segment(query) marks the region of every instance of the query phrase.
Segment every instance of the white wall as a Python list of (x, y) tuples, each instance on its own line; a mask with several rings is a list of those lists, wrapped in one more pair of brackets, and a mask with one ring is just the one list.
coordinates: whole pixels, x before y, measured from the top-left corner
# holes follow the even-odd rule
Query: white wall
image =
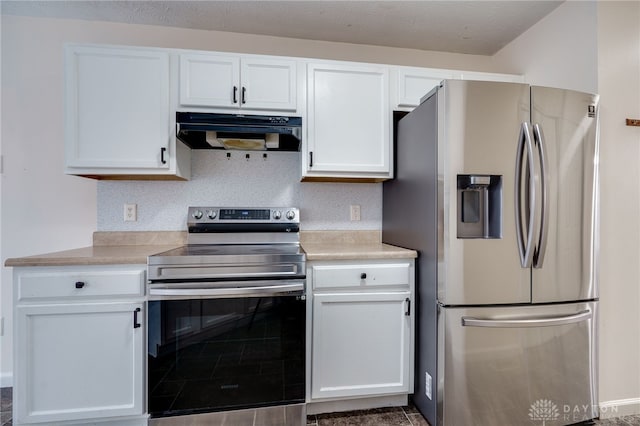
[[(62, 90), (63, 72), (62, 51), (44, 28), (29, 25), (28, 31), (12, 31), (15, 23), (2, 20), (2, 127), (1, 131), (4, 168), (1, 184), (2, 212), (1, 217), (2, 263), (8, 257), (21, 256), (89, 245), (91, 241), (91, 233), (95, 228), (96, 204), (96, 182), (62, 175), (63, 153), (62, 145), (63, 131)], [(3, 386), (11, 379), (12, 298), (11, 269), (3, 267), (0, 284), (1, 315), (4, 319), (4, 334), (0, 339), (0, 379)]]
[[(178, 188), (179, 184), (157, 182), (137, 183), (99, 183), (99, 192), (95, 181), (63, 175), (63, 44), (68, 42), (137, 45), (294, 56), (506, 73), (513, 72), (507, 67), (497, 67), (491, 57), (419, 51), (414, 50), (192, 30), (174, 28), (85, 21), (2, 16), (2, 124), (1, 137), (5, 168), (1, 183), (1, 258), (23, 256), (88, 245), (99, 222), (102, 229), (113, 229), (122, 213), (122, 201), (130, 196), (141, 203), (139, 227), (174, 226), (183, 219), (165, 211), (159, 222), (152, 216), (158, 207), (144, 195), (149, 191), (164, 194), (165, 190)], [(303, 226), (333, 228), (348, 225), (345, 203), (355, 200), (363, 205), (361, 226), (370, 229), (380, 229), (381, 184), (352, 185), (297, 183), (290, 187), (291, 202), (307, 202), (321, 207), (306, 212), (314, 221)], [(5, 319), (5, 332), (0, 341), (0, 386), (11, 385), (12, 318), (11, 269), (3, 267), (0, 284), (1, 314)], [(196, 189), (211, 177), (206, 167), (195, 161), (196, 180), (185, 185), (188, 195), (181, 201), (199, 200)], [(214, 190), (208, 194), (234, 200), (235, 186), (228, 192)], [(247, 169), (250, 181), (260, 174)], [(106, 208), (97, 217), (98, 192), (100, 208)], [(299, 165), (291, 165), (299, 174)]]
[(512, 73), (525, 74), (528, 82), (535, 85), (564, 88), (593, 93), (597, 92), (597, 22), (597, 3), (593, 1), (570, 1), (563, 4), (511, 43), (494, 55), (495, 65), (513, 70)]
[(598, 81), (601, 100), (601, 184), (602, 191), (601, 258), (600, 399), (609, 407), (619, 407), (621, 413), (640, 413), (640, 171), (640, 128), (625, 126), (625, 118), (640, 118), (640, 2), (598, 2), (598, 52), (599, 56)]
[(603, 416), (618, 416), (628, 414), (640, 414), (640, 220), (640, 175), (638, 168), (640, 157), (640, 129), (625, 126), (625, 117), (640, 118), (640, 3), (611, 1), (597, 2), (570, 1), (563, 4), (551, 14), (495, 55), (496, 62), (505, 64), (526, 75), (527, 80), (535, 84), (599, 93), (601, 97), (600, 111), (601, 233), (600, 256), (600, 292), (599, 393)]

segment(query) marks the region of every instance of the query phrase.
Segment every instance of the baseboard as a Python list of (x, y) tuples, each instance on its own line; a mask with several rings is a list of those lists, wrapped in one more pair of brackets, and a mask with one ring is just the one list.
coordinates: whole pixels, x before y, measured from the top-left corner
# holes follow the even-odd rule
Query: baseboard
[(600, 418), (603, 419), (628, 416), (633, 415), (640, 415), (640, 398), (631, 398), (629, 399), (617, 400), (601, 402), (599, 406), (600, 408)]
[(8, 387), (13, 387), (13, 374), (11, 373), (0, 373), (0, 386), (1, 388)]
[(408, 405), (408, 394), (395, 395), (378, 397), (333, 400), (317, 401), (308, 402), (306, 407), (308, 415), (312, 415), (325, 413), (340, 412), (356, 410), (361, 410), (384, 407), (404, 406)]

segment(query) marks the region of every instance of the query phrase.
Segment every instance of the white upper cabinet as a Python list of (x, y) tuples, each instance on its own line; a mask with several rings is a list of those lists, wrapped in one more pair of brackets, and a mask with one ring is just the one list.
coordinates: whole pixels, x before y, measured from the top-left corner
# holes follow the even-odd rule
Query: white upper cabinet
[(242, 86), (240, 97), (243, 108), (248, 108), (270, 110), (283, 110), (296, 111), (296, 89), (297, 85), (296, 62), (290, 60), (242, 59), (241, 61), (241, 72)]
[(180, 106), (185, 107), (194, 106), (199, 107), (266, 110), (281, 111), (297, 111), (297, 85), (296, 62), (292, 60), (273, 58), (257, 58), (249, 56), (244, 57), (201, 53), (182, 53), (180, 57)]
[(96, 177), (150, 175), (160, 178), (188, 178), (190, 173), (190, 157), (179, 163), (177, 156), (184, 154), (184, 148), (176, 145), (174, 133), (175, 121), (170, 108), (170, 60), (168, 52), (160, 49), (126, 48), (69, 45), (66, 50), (66, 173)]
[(463, 80), (472, 80), (489, 81), (504, 82), (525, 83), (524, 75), (509, 74), (491, 73), (482, 72), (465, 71), (455, 71), (453, 78)]
[(197, 54), (180, 54), (180, 105), (193, 106), (239, 107), (238, 101), (240, 85), (240, 62), (238, 57)]
[(392, 110), (409, 111), (444, 78), (523, 82), (524, 76), (321, 60), (245, 54), (122, 46), (68, 45), (66, 49), (65, 122), (65, 173), (99, 179), (189, 179), (191, 172), (191, 150), (176, 138), (176, 111), (282, 115), (300, 116), (303, 120), (302, 160), (302, 181), (382, 181), (393, 178)]
[(450, 79), (454, 77), (454, 72), (447, 70), (443, 70), (407, 67), (395, 67), (393, 74), (395, 81), (395, 98), (394, 109), (414, 108), (420, 104), (420, 99), (438, 85), (443, 79)]
[(302, 160), (303, 180), (384, 180), (392, 177), (389, 87), (389, 67), (363, 64), (323, 63), (313, 63), (308, 65), (307, 74), (307, 136), (303, 144), (306, 148)]
[(459, 71), (443, 69), (436, 69), (413, 67), (392, 67), (392, 108), (396, 110), (410, 111), (420, 104), (420, 100), (434, 88), (444, 79), (476, 80), (489, 81), (516, 82), (523, 83), (525, 78), (521, 75)]

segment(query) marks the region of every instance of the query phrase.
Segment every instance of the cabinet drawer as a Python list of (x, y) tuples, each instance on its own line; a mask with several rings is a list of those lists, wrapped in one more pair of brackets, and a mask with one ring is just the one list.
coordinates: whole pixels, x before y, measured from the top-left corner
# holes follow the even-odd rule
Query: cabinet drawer
[(21, 301), (33, 299), (54, 298), (85, 298), (105, 296), (139, 296), (144, 295), (145, 269), (135, 269), (133, 270), (94, 271), (85, 270), (34, 272), (23, 272), (18, 276), (17, 289), (17, 300)]
[(366, 287), (399, 286), (408, 286), (410, 282), (410, 263), (393, 263), (395, 264), (332, 265), (314, 265), (312, 269), (314, 289), (334, 288), (345, 287)]

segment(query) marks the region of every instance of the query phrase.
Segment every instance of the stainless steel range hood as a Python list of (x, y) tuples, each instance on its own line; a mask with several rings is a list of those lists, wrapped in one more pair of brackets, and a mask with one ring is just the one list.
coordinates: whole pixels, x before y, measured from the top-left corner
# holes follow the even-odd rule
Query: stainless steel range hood
[(176, 137), (192, 149), (227, 149), (250, 150), (286, 151), (299, 151), (302, 137), (302, 117), (223, 114), (187, 112), (176, 112)]

